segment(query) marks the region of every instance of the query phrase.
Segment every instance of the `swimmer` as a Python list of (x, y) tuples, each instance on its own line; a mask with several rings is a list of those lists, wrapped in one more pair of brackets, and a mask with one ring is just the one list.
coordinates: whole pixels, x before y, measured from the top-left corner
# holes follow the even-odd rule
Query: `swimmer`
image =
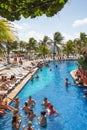
[(46, 97), (44, 97), (43, 102), (40, 104), (46, 107), (47, 108), (48, 107), (50, 103)]
[(34, 128), (32, 128), (32, 122), (30, 121), (28, 121), (28, 127), (26, 129), (24, 125), (23, 124), (22, 130), (34, 130)]
[(36, 76), (37, 80), (39, 77), (37, 74)]
[(8, 97), (6, 98), (9, 98), (13, 103), (14, 101), (14, 105), (16, 106), (14, 106), (17, 110), (19, 106), (20, 101), (19, 98), (19, 97), (14, 98), (16, 99), (12, 99)]
[(43, 127), (47, 125), (46, 111), (45, 113), (45, 111), (41, 111), (40, 115), (42, 116), (39, 118), (38, 119), (38, 124)]
[(34, 110), (30, 110), (27, 117), (28, 117), (30, 121), (34, 121), (33, 120), (36, 116), (36, 114), (32, 111)]
[(21, 117), (18, 113), (18, 109), (15, 109), (13, 112), (13, 116), (16, 116), (17, 122), (20, 123), (22, 122)]
[(69, 83), (70, 84), (68, 80), (68, 77), (67, 79), (66, 77), (65, 82), (66, 87), (68, 87)]
[(34, 78), (32, 74), (31, 79), (32, 82)]
[(0, 109), (0, 116), (4, 116), (4, 115), (9, 113), (4, 110), (5, 109)]
[(13, 129), (18, 130), (20, 127), (21, 121), (20, 123), (15, 115), (12, 117), (12, 128), (15, 128)]
[(87, 98), (87, 92), (84, 93), (84, 98)]
[(52, 104), (50, 104), (46, 111), (48, 115), (60, 114), (54, 109), (54, 108)]
[(56, 67), (57, 69), (57, 64)]
[(49, 70), (52, 71), (52, 69)]
[(28, 100), (27, 103), (28, 101), (28, 105), (31, 109), (34, 105), (35, 107), (36, 101), (34, 99), (33, 100), (31, 96), (29, 96)]
[(24, 110), (28, 115), (28, 113), (30, 110), (30, 109), (27, 102), (25, 102), (25, 104), (23, 108), (21, 109)]
[(14, 99), (15, 107), (16, 108), (18, 109), (19, 105), (20, 102), (19, 97), (16, 97), (15, 101)]

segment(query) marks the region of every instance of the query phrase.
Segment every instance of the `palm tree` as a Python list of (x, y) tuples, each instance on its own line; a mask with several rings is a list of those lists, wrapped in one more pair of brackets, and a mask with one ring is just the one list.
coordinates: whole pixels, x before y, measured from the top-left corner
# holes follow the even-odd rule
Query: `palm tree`
[(0, 56), (4, 56), (5, 50), (5, 46), (4, 48), (3, 43), (0, 42)]
[(32, 50), (36, 50), (37, 46), (37, 40), (32, 37), (30, 38), (29, 39), (30, 49)]
[(48, 36), (44, 36), (43, 41), (42, 39), (42, 44), (45, 45), (47, 45), (50, 38)]
[(83, 47), (87, 45), (87, 36), (84, 32), (82, 33), (81, 31), (80, 36), (80, 38), (78, 38), (74, 39), (75, 46), (77, 49), (77, 53), (81, 54), (81, 50), (82, 48)]
[(17, 41), (9, 42), (9, 41), (5, 43), (6, 50), (7, 56), (7, 63), (10, 63), (10, 58), (9, 57), (10, 53), (12, 50), (16, 50), (18, 48), (18, 44)]
[(55, 32), (54, 37), (54, 43), (53, 41), (54, 45), (54, 55), (55, 53), (56, 46), (58, 49), (58, 55), (59, 53), (59, 49), (57, 45), (60, 44), (61, 44), (61, 43), (63, 39), (63, 37), (60, 32)]
[[(14, 27), (13, 26), (9, 21), (5, 20), (0, 20), (0, 48), (2, 48), (2, 49), (7, 51), (7, 61), (9, 64), (9, 54), (10, 50), (8, 50), (11, 49), (9, 47), (10, 45), (10, 43), (11, 43), (17, 39), (17, 38), (14, 33)], [(9, 48), (7, 49), (5, 48)], [(2, 52), (3, 52), (3, 51), (2, 50)]]
[(63, 53), (67, 55), (68, 58), (70, 54), (73, 54), (73, 56), (76, 51), (74, 42), (71, 40), (69, 40), (69, 42), (68, 40), (66, 44), (62, 44), (63, 49)]
[(50, 54), (50, 50), (48, 49), (47, 45), (41, 45), (38, 49), (39, 54), (42, 55), (43, 55), (44, 59), (45, 57), (45, 56)]
[(22, 39), (19, 43), (19, 47), (22, 52), (26, 49), (26, 45), (25, 41), (22, 41)]
[(9, 41), (14, 41), (16, 38), (13, 32), (14, 28), (13, 26), (12, 28), (12, 25), (9, 21), (5, 20), (0, 20), (0, 41), (4, 42)]
[(43, 54), (44, 59), (46, 57), (44, 56), (50, 53), (50, 51), (48, 46), (50, 43), (49, 42), (50, 38), (48, 36), (44, 36), (42, 41), (41, 39), (39, 42), (39, 49), (38, 50), (40, 51), (38, 51), (42, 56)]
[(80, 54), (81, 54), (81, 49), (82, 47), (81, 42), (79, 38), (75, 38), (77, 39), (73, 39), (75, 40), (73, 41), (75, 45), (76, 50), (77, 48), (77, 53)]
[(87, 43), (87, 35), (83, 32), (81, 32), (80, 35), (80, 39), (82, 46), (82, 47), (86, 45)]

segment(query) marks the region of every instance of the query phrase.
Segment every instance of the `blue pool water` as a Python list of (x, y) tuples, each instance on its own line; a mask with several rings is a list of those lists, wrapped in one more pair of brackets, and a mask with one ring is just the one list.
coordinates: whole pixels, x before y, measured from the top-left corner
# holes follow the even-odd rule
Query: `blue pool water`
[[(42, 128), (39, 126), (38, 125), (37, 119), (35, 119), (33, 123), (33, 128), (34, 126), (35, 130), (87, 130), (87, 100), (83, 98), (83, 89), (85, 89), (81, 87), (77, 87), (76, 85), (69, 86), (67, 89), (65, 86), (65, 78), (68, 77), (70, 82), (73, 84), (73, 80), (71, 76), (70, 77), (70, 72), (75, 69), (77, 69), (76, 61), (63, 61), (59, 62), (59, 61), (57, 62), (52, 62), (48, 65), (51, 66), (48, 68), (44, 67), (41, 72), (39, 69), (38, 71), (39, 79), (34, 78), (33, 82), (31, 81), (30, 81), (26, 84), (22, 90), (18, 95), (20, 97), (20, 112), (23, 116), (24, 114), (24, 113), (21, 109), (23, 107), (24, 103), (28, 98), (29, 94), (30, 95), (36, 100), (36, 105), (34, 109), (34, 110), (38, 116), (40, 115), (40, 111), (43, 110), (41, 103), (44, 97), (47, 97), (49, 101), (53, 104), (55, 108), (60, 114), (59, 116), (55, 117), (48, 117), (47, 115), (47, 120), (48, 124), (46, 128)], [(0, 130), (12, 130), (11, 123), (11, 119), (12, 113), (11, 111), (8, 115), (4, 115), (6, 116), (2, 119), (0, 119)], [(27, 128), (27, 123), (28, 121), (24, 115), (22, 118), (22, 122), (21, 126), (25, 124)], [(50, 67), (52, 70), (53, 71), (50, 71)], [(57, 68), (54, 66), (57, 65)], [(22, 130), (22, 128), (19, 129)]]

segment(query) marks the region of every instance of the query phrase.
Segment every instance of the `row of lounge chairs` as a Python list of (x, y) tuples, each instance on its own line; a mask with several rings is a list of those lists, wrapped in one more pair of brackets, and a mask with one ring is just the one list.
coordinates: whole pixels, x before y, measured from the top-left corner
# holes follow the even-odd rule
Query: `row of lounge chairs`
[(19, 67), (20, 66), (14, 67), (12, 67), (3, 75), (5, 78), (1, 80), (0, 87), (0, 95), (3, 95), (4, 98), (5, 96), (6, 95), (14, 89), (17, 85), (18, 84), (30, 73), (32, 73), (33, 70), (36, 66), (37, 68), (37, 63), (35, 62), (31, 62), (31, 64), (28, 63), (30, 62), (26, 62), (24, 65)]
[(3, 95), (4, 98), (6, 94), (7, 95), (10, 91), (11, 93), (11, 89), (12, 91), (17, 85), (18, 84), (27, 76), (28, 73), (29, 75), (30, 71), (28, 70), (26, 70), (21, 67), (15, 67), (17, 68), (12, 68), (5, 73), (3, 77), (5, 77), (4, 81), (2, 78), (0, 85), (0, 95)]

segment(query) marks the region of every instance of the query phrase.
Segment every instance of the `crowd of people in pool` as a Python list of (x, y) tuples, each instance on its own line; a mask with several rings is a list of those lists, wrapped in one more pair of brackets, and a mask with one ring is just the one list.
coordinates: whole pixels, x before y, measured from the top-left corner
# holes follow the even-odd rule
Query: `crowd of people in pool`
[[(34, 130), (34, 128), (32, 128), (33, 120), (35, 118), (36, 118), (38, 122), (38, 126), (39, 124), (42, 128), (43, 127), (47, 125), (47, 117), (46, 115), (50, 116), (57, 115), (59, 114), (52, 104), (52, 103), (49, 102), (45, 96), (41, 104), (45, 108), (44, 111), (41, 111), (40, 114), (42, 116), (38, 117), (34, 111), (33, 107), (35, 106), (36, 102), (30, 95), (27, 101), (26, 100), (22, 109), (25, 113), (26, 114), (26, 118), (30, 119), (29, 120), (27, 123), (27, 129), (25, 125), (24, 127), (23, 125), (22, 130)], [(9, 98), (13, 103), (14, 101), (14, 107), (13, 107), (9, 105), (8, 106), (7, 100), (5, 101), (4, 102), (2, 98), (0, 98), (0, 115), (3, 116), (6, 114), (8, 114), (8, 111), (5, 110), (11, 110), (13, 111), (12, 122), (12, 127), (16, 130), (20, 129), (20, 126), (23, 124), (21, 124), (22, 122), (21, 115), (19, 115), (19, 110), (20, 112), (19, 107), (20, 101), (18, 97), (14, 98), (16, 99), (12, 99), (8, 97), (6, 98)], [(82, 82), (80, 77), (76, 74), (77, 77), (75, 81), (79, 83), (78, 84), (82, 85)], [(67, 87), (72, 84), (70, 83), (68, 78), (66, 78), (65, 81), (65, 86)], [(87, 97), (87, 91), (85, 91), (85, 97)], [(39, 77), (37, 74), (35, 78), (39, 78)], [(47, 67), (50, 67), (48, 66), (50, 65), (46, 64)], [(34, 77), (32, 77), (31, 79), (32, 81)], [(57, 68), (57, 64), (55, 67)], [(42, 72), (42, 68), (40, 68), (41, 70)], [(52, 71), (51, 67), (50, 70), (51, 71)]]
[(27, 101), (25, 101), (24, 106), (23, 105), (22, 109), (25, 113), (25, 116), (28, 120), (27, 127), (23, 125), (23, 126), (21, 126), (22, 124), (20, 123), (23, 123), (21, 117), (22, 115), (18, 114), (20, 113), (19, 104), (20, 106), (20, 101), (19, 97), (14, 98), (16, 99), (12, 99), (8, 97), (6, 98), (9, 98), (13, 103), (14, 101), (14, 106), (13, 108), (10, 104), (9, 106), (6, 99), (6, 101), (2, 101), (0, 98), (0, 111), (1, 109), (0, 115), (4, 116), (4, 115), (9, 113), (5, 110), (11, 110), (13, 112), (12, 117), (12, 128), (15, 130), (16, 130), (20, 129), (20, 125), (22, 128), (22, 130), (34, 130), (34, 128), (32, 128), (32, 126), (34, 118), (36, 118), (38, 122), (38, 125), (42, 127), (47, 126), (47, 115), (50, 116), (58, 115), (59, 114), (52, 104), (52, 102), (51, 104), (45, 96), (41, 104), (43, 107), (44, 105), (44, 110), (40, 112), (40, 117), (38, 117), (35, 113), (33, 108), (35, 107), (36, 103), (36, 101), (31, 97), (33, 96), (29, 96)]

